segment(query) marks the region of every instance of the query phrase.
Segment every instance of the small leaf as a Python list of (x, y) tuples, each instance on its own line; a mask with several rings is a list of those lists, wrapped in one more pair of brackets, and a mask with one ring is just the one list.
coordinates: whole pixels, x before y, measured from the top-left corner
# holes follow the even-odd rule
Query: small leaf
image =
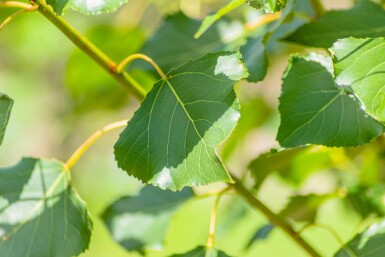
[(246, 248), (250, 248), (252, 245), (258, 241), (261, 241), (267, 239), (275, 227), (274, 225), (269, 223), (269, 224), (264, 225), (257, 230), (246, 246)]
[(203, 246), (199, 246), (193, 250), (183, 254), (176, 254), (168, 257), (230, 257), (225, 253), (212, 248), (207, 248)]
[(334, 65), (336, 76), (336, 83), (343, 88), (350, 88), (361, 101), (362, 107), (365, 111), (378, 120), (385, 123), (385, 85), (383, 82), (385, 78), (385, 60), (381, 57), (385, 52), (385, 38), (371, 39), (358, 39), (350, 38), (337, 41), (330, 50), (334, 56)]
[(7, 95), (3, 94), (0, 93), (0, 145), (2, 143), (6, 129), (9, 119), (13, 104), (13, 100), (9, 97)]
[(212, 15), (207, 16), (203, 21), (197, 32), (193, 37), (198, 38), (204, 33), (218, 20), (225, 15), (238, 7), (243, 4), (247, 0), (232, 0), (231, 2), (222, 8), (216, 13)]
[(107, 13), (115, 11), (120, 7), (129, 1), (127, 0), (66, 0), (70, 2), (68, 2), (68, 6), (72, 9), (81, 13), (88, 15), (98, 15), (103, 13)]
[[(200, 25), (200, 21), (189, 18), (180, 12), (166, 18), (164, 22), (154, 34), (152, 38), (146, 42), (141, 51), (141, 53), (148, 55), (162, 68), (164, 72), (168, 72), (173, 68), (175, 68), (191, 59), (199, 57), (209, 52), (221, 50), (223, 46), (219, 33), (215, 27), (211, 27), (203, 36), (196, 40), (194, 38), (194, 34), (198, 29)], [(154, 71), (152, 66), (142, 62), (134, 62), (133, 64), (150, 71)]]
[(71, 257), (78, 255), (88, 248), (92, 227), (92, 223), (84, 203), (70, 184), (69, 172), (65, 166), (58, 162), (28, 158), (23, 160), (14, 167), (0, 169), (0, 252), (10, 256), (28, 256), (32, 257), (55, 256)]
[(169, 73), (166, 79), (160, 81), (154, 86), (128, 124), (115, 145), (115, 156), (118, 166), (142, 181), (173, 190), (178, 190), (186, 186), (196, 186), (221, 181), (232, 181), (227, 171), (215, 153), (216, 146), (226, 139), (234, 128), (239, 117), (239, 109), (233, 87), (236, 81), (248, 75), (244, 65), (240, 59), (240, 54), (235, 54), (219, 52), (190, 61)]
[(61, 15), (64, 8), (68, 2), (70, 0), (46, 0), (47, 4), (51, 6), (55, 12), (56, 14)]
[(139, 196), (129, 196), (121, 198), (110, 206), (104, 213), (102, 217), (114, 239), (126, 249), (130, 251), (135, 251), (144, 252), (145, 249), (152, 248), (158, 248), (162, 246), (164, 237), (167, 231), (173, 215), (181, 205), (193, 196), (192, 189), (185, 189), (180, 192), (175, 192), (167, 191), (151, 186), (147, 186), (140, 191)]
[(332, 11), (328, 12), (318, 20), (305, 25), (289, 36), (286, 40), (314, 47), (320, 47), (327, 48), (332, 46), (334, 42), (341, 38), (354, 37), (360, 38), (373, 37), (385, 37), (385, 29), (384, 25), (385, 21), (385, 10), (380, 6), (367, 0), (366, 1), (362, 1), (351, 9), (345, 10)]
[(385, 131), (384, 126), (366, 114), (360, 107), (359, 103), (354, 96), (348, 95), (337, 88), (333, 80), (332, 76), (325, 67), (316, 62), (307, 60), (300, 57), (293, 57), (290, 62), (290, 65), (283, 79), (282, 93), (279, 100), (280, 102), (279, 109), (281, 116), (281, 122), (278, 133), (277, 138), (282, 147), (292, 147), (310, 144), (316, 144), (328, 146), (341, 147), (358, 146), (369, 142), (381, 134)]
[(250, 73), (250, 76), (246, 79), (251, 82), (257, 82), (263, 80), (267, 72), (268, 63), (268, 59), (266, 50), (264, 42), (263, 43), (264, 36), (260, 36), (256, 38), (249, 38), (245, 44), (240, 49), (240, 53), (242, 54), (244, 62)]
[(385, 221), (381, 221), (372, 225), (363, 232), (357, 235), (336, 253), (333, 257), (353, 257), (351, 256), (358, 257), (383, 257), (385, 252), (385, 244), (383, 243), (385, 240)]
[(265, 12), (269, 13), (276, 12), (280, 10), (285, 7), (287, 0), (248, 0), (246, 1), (250, 4), (249, 5), (257, 9), (260, 9)]

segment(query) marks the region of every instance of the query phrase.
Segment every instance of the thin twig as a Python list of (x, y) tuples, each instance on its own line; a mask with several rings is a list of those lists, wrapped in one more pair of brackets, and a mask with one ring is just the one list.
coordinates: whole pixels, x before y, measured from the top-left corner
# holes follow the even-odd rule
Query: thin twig
[(24, 13), (35, 11), (39, 8), (38, 7), (37, 5), (27, 5), (23, 7), (19, 6), (17, 6), (23, 8), (23, 9), (16, 12), (11, 15), (4, 20), (0, 25), (0, 30), (2, 29), (8, 24), (16, 17)]
[(122, 72), (125, 67), (131, 62), (134, 60), (139, 59), (141, 59), (151, 64), (162, 78), (162, 79), (166, 79), (166, 76), (157, 63), (152, 59), (148, 56), (143, 54), (137, 53), (138, 54), (134, 54), (130, 55), (123, 60), (117, 67), (117, 72)]

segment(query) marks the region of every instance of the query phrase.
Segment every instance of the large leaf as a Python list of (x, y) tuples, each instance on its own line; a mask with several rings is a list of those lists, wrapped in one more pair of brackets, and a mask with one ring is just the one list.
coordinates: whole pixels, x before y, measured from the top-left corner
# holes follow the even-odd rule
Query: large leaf
[(6, 129), (9, 119), (13, 104), (13, 100), (9, 97), (7, 95), (3, 94), (0, 93), (0, 144), (2, 143)]
[(103, 219), (115, 240), (121, 244), (126, 249), (130, 251), (136, 251), (143, 252), (148, 248), (155, 248), (159, 250), (159, 247), (162, 246), (164, 237), (167, 231), (173, 215), (182, 204), (193, 196), (192, 189), (185, 189), (180, 192), (172, 192), (168, 190), (164, 190), (151, 186), (147, 186), (140, 191), (139, 195), (123, 197), (111, 205), (103, 214)]
[[(342, 92), (335, 84), (329, 70), (320, 64), (300, 57), (292, 57), (289, 67), (283, 79), (282, 93), (279, 100), (280, 102), (279, 109), (281, 116), (281, 122), (278, 133), (277, 139), (283, 147), (292, 147), (310, 144), (316, 144), (328, 146), (344, 147), (361, 145), (367, 143), (379, 135), (384, 132), (384, 126), (366, 114), (361, 108), (358, 101), (353, 97)], [(328, 62), (317, 57), (319, 62)]]
[(280, 10), (281, 8), (285, 7), (287, 0), (247, 0), (247, 1), (250, 5), (251, 6), (258, 9), (261, 9), (262, 11), (270, 13), (271, 12), (276, 12)]
[(219, 181), (231, 181), (229, 174), (215, 153), (216, 146), (226, 139), (235, 126), (239, 116), (237, 100), (233, 88), (236, 81), (248, 75), (244, 65), (240, 59), (240, 54), (235, 54), (221, 52), (208, 54), (203, 57), (190, 61), (169, 73), (167, 79), (163, 79), (154, 86), (128, 124), (115, 145), (115, 156), (119, 167), (125, 170), (130, 174), (147, 183), (151, 183), (160, 187), (175, 190), (188, 186), (202, 185)]
[(384, 242), (385, 238), (385, 222), (383, 221), (372, 225), (363, 232), (359, 234), (353, 239), (350, 241), (341, 249), (333, 257), (383, 257), (385, 252), (385, 246)]
[(128, 2), (128, 0), (67, 0), (68, 2), (68, 6), (74, 10), (84, 14), (91, 15), (99, 15), (99, 14), (112, 12), (116, 10), (124, 4)]
[(357, 39), (351, 38), (337, 41), (333, 46), (331, 51), (334, 55), (334, 64), (336, 76), (336, 82), (339, 86), (351, 88), (361, 101), (363, 109), (368, 113), (381, 122), (385, 122), (385, 60), (380, 56), (383, 56), (385, 52), (385, 38), (371, 39)]
[(225, 253), (212, 248), (207, 248), (203, 246), (199, 246), (193, 250), (183, 254), (176, 254), (169, 257), (230, 257)]
[(71, 187), (70, 182), (69, 172), (65, 166), (58, 162), (28, 158), (23, 160), (14, 167), (0, 169), (0, 252), (2, 256), (20, 256), (41, 257), (58, 256), (69, 257), (76, 256), (88, 248), (92, 226), (85, 204), (79, 197), (75, 190)]
[[(198, 29), (200, 25), (200, 21), (189, 18), (180, 12), (171, 16), (168, 16), (150, 40), (146, 42), (141, 52), (149, 56), (166, 72), (194, 58), (200, 57), (208, 52), (219, 50), (224, 47), (219, 35), (219, 33), (214, 25), (203, 35), (198, 39), (194, 39), (194, 34)], [(145, 63), (141, 62), (139, 67), (152, 71), (153, 67)]]
[(350, 10), (346, 10), (332, 11), (328, 12), (318, 20), (305, 25), (298, 30), (286, 39), (286, 40), (314, 47), (321, 47), (326, 48), (331, 47), (334, 42), (341, 38), (354, 37), (360, 38), (373, 37), (385, 37), (385, 29), (384, 25), (385, 21), (385, 10), (380, 6), (368, 0), (362, 1)]

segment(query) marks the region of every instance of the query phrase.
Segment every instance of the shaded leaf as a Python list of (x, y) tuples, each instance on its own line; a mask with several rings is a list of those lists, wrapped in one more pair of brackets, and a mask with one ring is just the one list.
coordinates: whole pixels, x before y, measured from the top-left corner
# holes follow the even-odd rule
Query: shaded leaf
[(0, 169), (0, 252), (10, 256), (29, 256), (33, 257), (54, 256), (76, 256), (88, 248), (92, 226), (85, 204), (70, 184), (69, 172), (63, 164), (56, 161), (51, 161), (28, 158), (23, 160), (14, 167)]
[(385, 28), (383, 25), (385, 22), (385, 10), (380, 6), (369, 1), (362, 1), (351, 9), (347, 10), (330, 11), (328, 12), (318, 20), (305, 25), (289, 36), (286, 40), (314, 47), (320, 47), (327, 48), (332, 46), (334, 42), (341, 38), (354, 37), (361, 38), (372, 37), (372, 38), (385, 36)]
[(383, 82), (385, 78), (385, 60), (381, 57), (385, 52), (385, 38), (371, 39), (357, 39), (351, 38), (337, 41), (330, 50), (334, 56), (334, 65), (337, 85), (348, 90), (353, 90), (354, 94), (361, 100), (362, 108), (373, 117), (382, 122), (385, 122), (385, 85)]
[(230, 257), (225, 253), (212, 248), (207, 248), (203, 246), (199, 246), (193, 250), (186, 253), (180, 254), (176, 254), (168, 257)]
[(118, 166), (142, 181), (156, 185), (162, 188), (177, 190), (187, 186), (202, 185), (219, 181), (231, 181), (229, 174), (215, 153), (216, 146), (226, 139), (235, 126), (239, 116), (237, 100), (233, 88), (236, 81), (248, 75), (244, 65), (240, 59), (240, 54), (235, 54), (219, 52), (190, 61), (169, 73), (166, 78), (156, 84), (147, 96), (139, 109), (128, 123), (127, 127), (120, 136), (115, 146), (115, 156)]
[(6, 129), (9, 119), (13, 104), (13, 100), (9, 97), (7, 95), (3, 94), (0, 93), (0, 144), (2, 143)]
[[(141, 51), (141, 53), (148, 55), (162, 68), (164, 72), (168, 72), (173, 68), (175, 68), (191, 59), (199, 57), (209, 52), (216, 51), (224, 48), (220, 38), (219, 33), (215, 27), (211, 27), (203, 36), (196, 40), (194, 38), (194, 34), (198, 29), (200, 25), (200, 21), (189, 18), (180, 12), (171, 16), (166, 17), (164, 23), (160, 26), (151, 39), (146, 42)], [(153, 72), (153, 67), (147, 63), (139, 62), (134, 62), (132, 67), (140, 67)]]
[(185, 189), (180, 192), (173, 192), (161, 189), (151, 186), (147, 186), (140, 191), (139, 195), (123, 197), (112, 204), (104, 213), (102, 217), (114, 239), (126, 249), (130, 251), (135, 251), (144, 252), (145, 249), (152, 248), (158, 249), (162, 246), (164, 237), (167, 231), (173, 215), (176, 211), (184, 202), (193, 197), (193, 193), (191, 189)]
[(46, 0), (46, 3), (52, 7), (56, 14), (61, 15), (64, 8), (68, 2), (70, 0)]
[(98, 15), (103, 13), (107, 13), (115, 11), (120, 7), (129, 1), (127, 0), (97, 0), (99, 1), (93, 0), (67, 0), (68, 2), (68, 6), (72, 9), (81, 13), (89, 15)]
[(240, 48), (240, 53), (242, 54), (245, 64), (250, 74), (250, 76), (246, 79), (251, 82), (257, 82), (263, 80), (267, 72), (268, 63), (268, 59), (266, 50), (264, 42), (263, 43), (264, 36), (260, 36), (256, 38), (248, 38), (247, 43)]
[(382, 222), (376, 223), (372, 225), (363, 232), (356, 236), (334, 255), (334, 257), (383, 257), (385, 250), (385, 244), (383, 243), (385, 239), (385, 223), (383, 220)]
[(292, 147), (310, 144), (315, 144), (339, 147), (358, 146), (369, 142), (384, 132), (384, 126), (366, 114), (360, 107), (359, 103), (353, 96), (343, 93), (335, 84), (329, 70), (317, 62), (324, 63), (330, 62), (321, 58), (316, 59), (317, 63), (300, 57), (292, 57), (289, 67), (283, 79), (282, 93), (279, 100), (280, 102), (279, 109), (281, 116), (281, 122), (278, 133), (277, 138), (282, 147)]
[(259, 228), (250, 240), (246, 246), (246, 248), (250, 248), (252, 244), (258, 241), (264, 240), (268, 238), (268, 237), (275, 227), (274, 225), (269, 223)]
[(261, 9), (262, 11), (270, 13), (272, 12), (276, 12), (285, 7), (287, 0), (248, 0), (246, 1), (250, 4), (249, 5), (257, 9)]

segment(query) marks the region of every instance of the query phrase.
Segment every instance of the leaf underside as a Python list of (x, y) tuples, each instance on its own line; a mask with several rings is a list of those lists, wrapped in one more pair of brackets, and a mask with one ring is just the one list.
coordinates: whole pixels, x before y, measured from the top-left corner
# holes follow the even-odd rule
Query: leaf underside
[(283, 80), (282, 93), (279, 100), (280, 102), (279, 109), (281, 116), (281, 122), (278, 133), (277, 138), (282, 147), (292, 147), (313, 144), (338, 147), (346, 147), (362, 145), (369, 142), (384, 132), (384, 126), (363, 111), (355, 97), (342, 92), (334, 83), (332, 76), (326, 68), (317, 62), (310, 61), (300, 57), (292, 57), (289, 68)]
[(2, 143), (6, 129), (9, 119), (13, 104), (13, 100), (9, 97), (7, 95), (3, 94), (0, 93), (0, 145)]
[(244, 65), (240, 59), (240, 54), (235, 54), (220, 52), (218, 53), (208, 54), (203, 57), (190, 61), (169, 73), (166, 78), (156, 83), (128, 124), (115, 145), (115, 156), (118, 166), (142, 181), (173, 190), (178, 190), (186, 186), (198, 186), (220, 181), (232, 182), (229, 174), (215, 153), (216, 146), (226, 139), (234, 128), (239, 117), (239, 108), (233, 87), (236, 81), (242, 79), (248, 75)]
[(1, 256), (19, 256), (42, 257), (56, 256), (67, 257), (77, 256), (88, 248), (92, 226), (85, 204), (70, 185), (69, 172), (64, 165), (58, 162), (26, 158), (13, 167), (0, 169), (0, 250)]

